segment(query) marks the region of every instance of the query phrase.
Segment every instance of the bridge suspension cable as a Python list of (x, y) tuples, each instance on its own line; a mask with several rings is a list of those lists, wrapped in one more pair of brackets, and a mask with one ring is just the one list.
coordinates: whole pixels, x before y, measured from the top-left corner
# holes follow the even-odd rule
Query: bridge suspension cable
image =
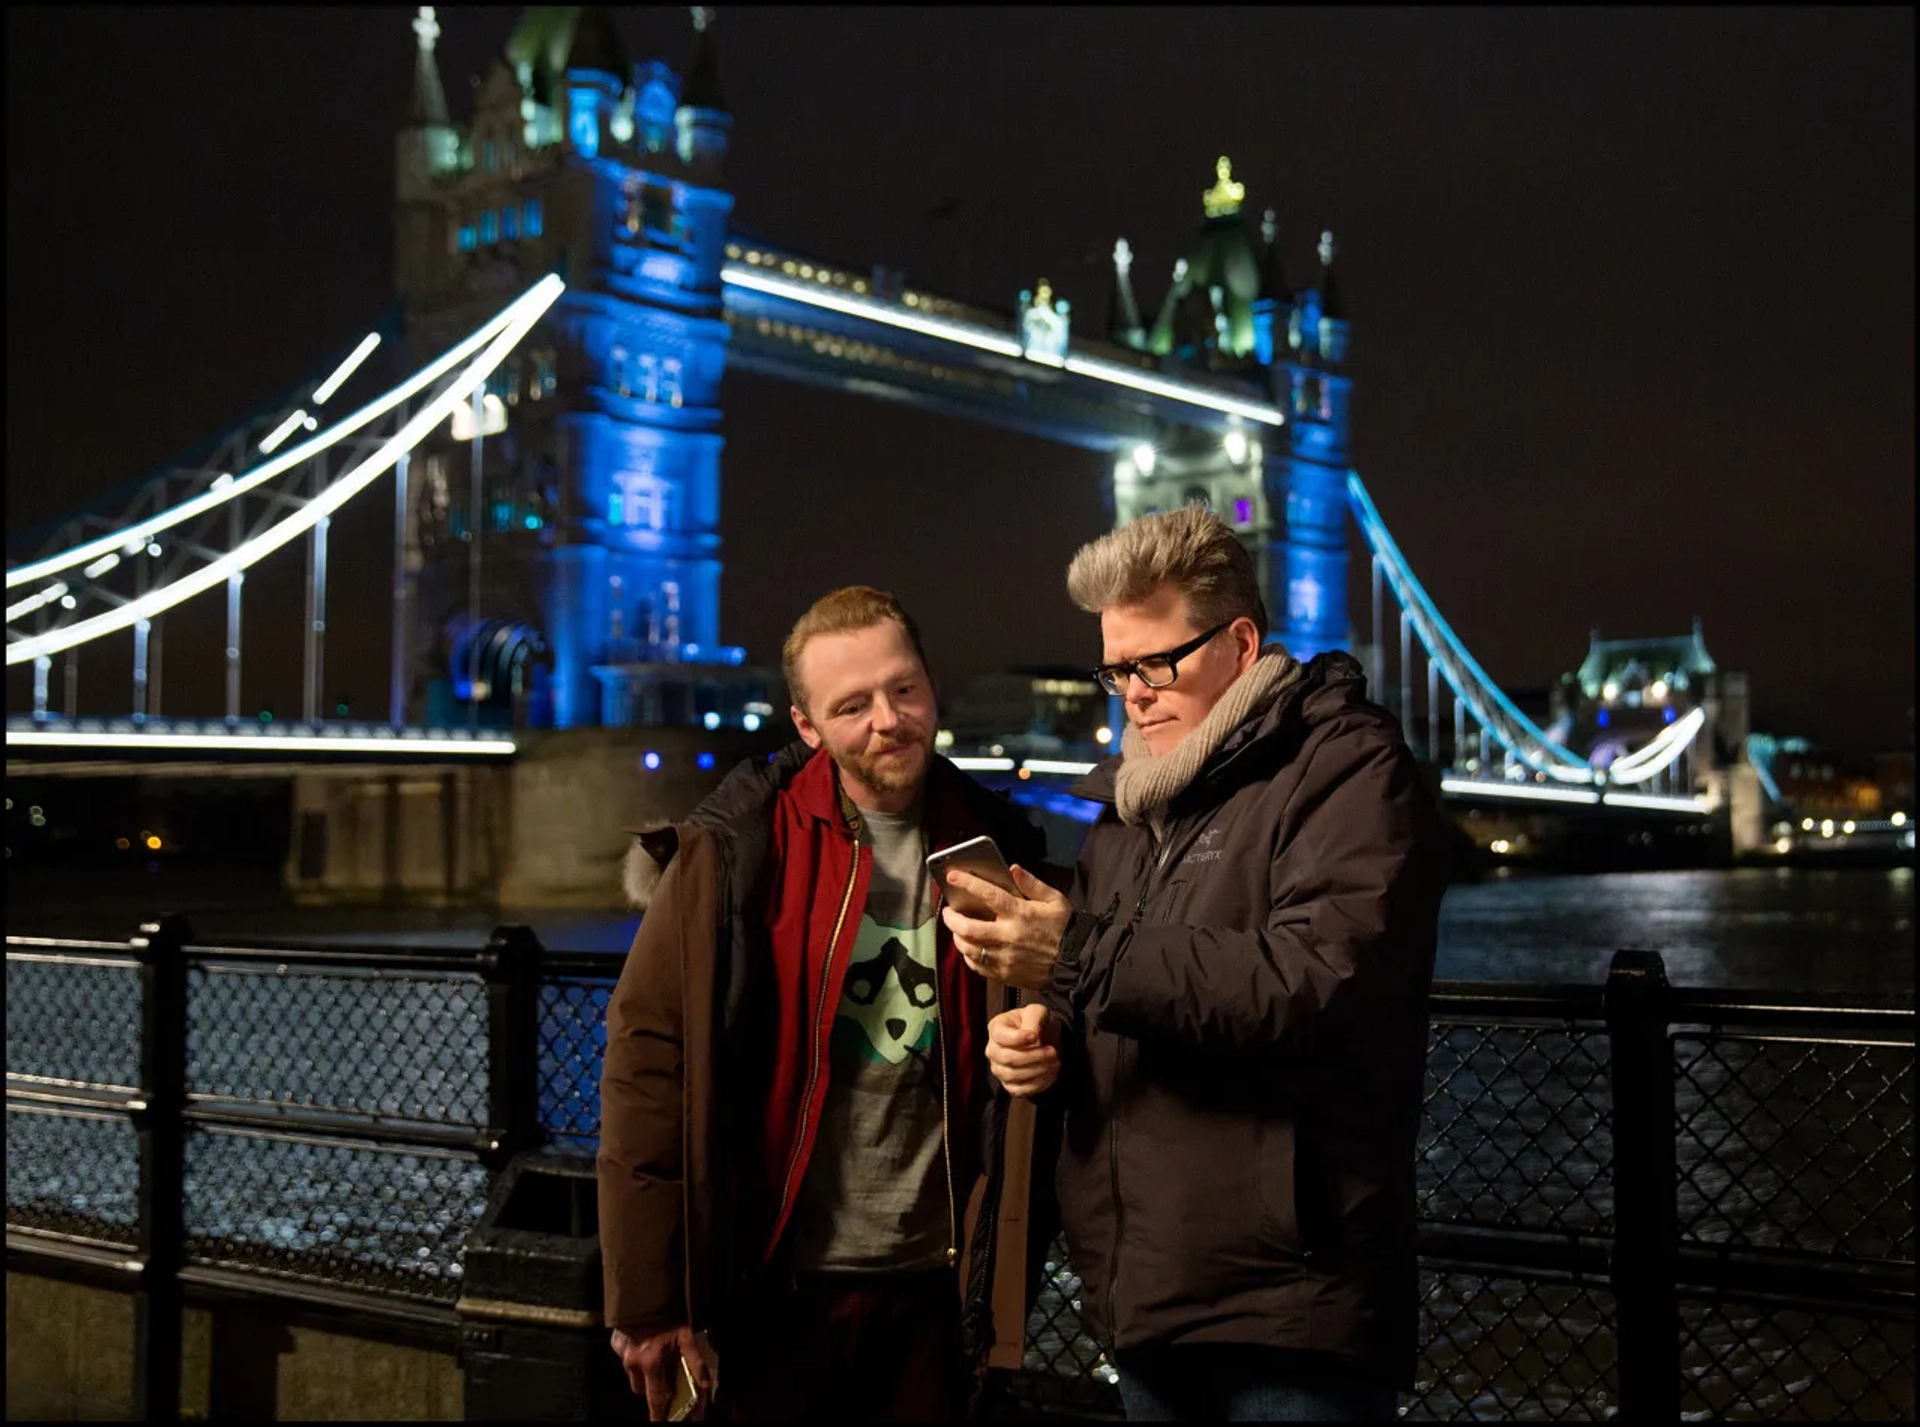
[[(319, 526), (390, 467), (470, 397), (543, 316), (565, 287), (558, 277), (550, 274), (465, 342), (374, 404), (340, 424), (348, 430), (332, 431), (253, 472), (173, 508), (169, 525), (203, 513), (314, 455), (418, 393), (467, 356), (468, 365), (379, 446), (293, 512), (236, 544), (223, 554), (193, 551), (207, 562), (101, 614), (24, 636), (9, 630), (8, 666), (40, 658), (151, 620), (156, 615), (232, 577), (309, 530)], [(154, 521), (141, 521), (137, 530), (90, 543), (55, 559), (52, 570), (63, 570), (90, 557), (122, 553), (136, 538), (144, 544), (158, 527)]]
[(1503, 748), (1531, 768), (1566, 782), (1590, 782), (1593, 774), (1586, 761), (1557, 743), (1526, 716), (1480, 667), (1442, 616), (1403, 558), (1357, 473), (1350, 471), (1347, 482), (1350, 505), (1367, 544), (1428, 657), (1430, 669), (1437, 669), (1461, 705)]
[[(143, 546), (156, 534), (212, 510), (309, 461), (423, 391), (492, 340), (534, 300), (542, 289), (537, 285), (467, 338), (394, 388), (317, 435), (240, 476), (224, 480), (214, 475), (207, 490), (147, 517), (134, 520), (118, 530), (56, 554), (7, 569), (5, 585), (8, 590), (88, 562), (130, 552), (128, 546)], [(351, 369), (345, 362), (322, 386), (336, 386)], [(353, 356), (362, 359), (373, 347), (364, 341)], [(10, 606), (8, 623), (17, 617)]]
[[(1528, 718), (1484, 671), (1443, 617), (1405, 560), (1357, 473), (1349, 472), (1347, 483), (1350, 507), (1373, 556), (1378, 576), (1385, 580), (1402, 612), (1401, 686), (1402, 720), (1412, 716), (1408, 634), (1416, 635), (1428, 659), (1429, 755), (1435, 752), (1439, 704), (1437, 681), (1443, 679), (1454, 696), (1454, 758), (1459, 760), (1467, 716), (1494, 742), (1530, 771), (1571, 787), (1565, 795), (1540, 788), (1535, 796), (1591, 801), (1595, 794), (1574, 792), (1570, 789), (1645, 784), (1674, 767), (1689, 750), (1706, 722), (1706, 710), (1697, 707), (1664, 728), (1646, 744), (1599, 770)], [(1606, 794), (1607, 802), (1627, 803), (1636, 795)]]

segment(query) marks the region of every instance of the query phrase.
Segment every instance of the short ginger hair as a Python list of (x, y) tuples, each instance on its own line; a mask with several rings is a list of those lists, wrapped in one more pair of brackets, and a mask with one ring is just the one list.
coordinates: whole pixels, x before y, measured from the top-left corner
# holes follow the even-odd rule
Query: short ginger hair
[(783, 644), (782, 657), (783, 672), (791, 700), (805, 710), (807, 698), (799, 677), (799, 658), (808, 642), (817, 636), (854, 632), (891, 620), (899, 625), (922, 668), (932, 673), (916, 623), (892, 593), (861, 585), (838, 588), (817, 600), (798, 620)]

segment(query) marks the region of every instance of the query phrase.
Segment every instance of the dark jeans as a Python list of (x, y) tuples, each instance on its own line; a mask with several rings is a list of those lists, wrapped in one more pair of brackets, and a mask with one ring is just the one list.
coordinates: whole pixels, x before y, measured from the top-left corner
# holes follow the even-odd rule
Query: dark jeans
[(1256, 1345), (1203, 1343), (1145, 1348), (1115, 1356), (1120, 1392), (1128, 1421), (1323, 1422), (1391, 1422), (1397, 1419), (1396, 1393), (1326, 1355), (1295, 1352)]
[(721, 1363), (716, 1419), (737, 1422), (809, 1420), (944, 1421), (965, 1417), (972, 1380), (963, 1356), (958, 1280), (952, 1269), (897, 1274), (801, 1274), (755, 1295), (752, 1317), (715, 1342)]

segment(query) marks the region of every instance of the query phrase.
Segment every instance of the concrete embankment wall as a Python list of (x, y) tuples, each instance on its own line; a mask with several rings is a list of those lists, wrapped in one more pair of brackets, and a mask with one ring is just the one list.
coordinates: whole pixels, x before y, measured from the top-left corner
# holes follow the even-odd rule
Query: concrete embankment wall
[[(239, 1307), (187, 1307), (184, 1324), (181, 1411), (183, 1418), (286, 1421), (459, 1420), (463, 1415), (464, 1378), (457, 1357), (449, 1352), (290, 1322), (270, 1302), (255, 1300)], [(6, 1308), (6, 1416), (8, 1420), (132, 1420), (133, 1403), (134, 1299), (128, 1291), (71, 1282), (8, 1269)]]

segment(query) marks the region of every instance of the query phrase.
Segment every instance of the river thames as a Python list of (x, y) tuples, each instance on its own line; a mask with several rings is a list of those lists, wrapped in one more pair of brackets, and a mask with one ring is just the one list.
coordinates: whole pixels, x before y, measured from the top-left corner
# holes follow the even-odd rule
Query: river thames
[[(1443, 903), (1436, 974), (1441, 980), (1596, 983), (1619, 947), (1659, 950), (1675, 985), (1910, 997), (1915, 971), (1914, 870), (1776, 868), (1533, 876), (1516, 870), (1450, 889)], [(552, 950), (619, 952), (629, 944), (638, 917), (615, 913), (509, 912), (412, 906), (312, 909), (291, 906), (270, 874), (221, 872), (160, 864), (153, 872), (84, 873), (66, 870), (10, 868), (7, 928), (13, 934), (125, 938), (143, 917), (171, 909), (189, 914), (197, 937), (212, 942), (260, 939), (449, 947), (476, 944), (497, 921), (525, 921)]]

